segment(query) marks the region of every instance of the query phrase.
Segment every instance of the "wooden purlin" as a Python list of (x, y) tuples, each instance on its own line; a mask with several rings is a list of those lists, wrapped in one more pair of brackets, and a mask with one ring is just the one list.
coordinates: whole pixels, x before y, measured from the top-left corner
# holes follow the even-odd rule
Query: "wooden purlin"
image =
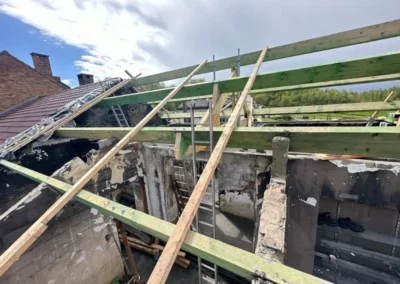
[(160, 284), (165, 283), (176, 257), (189, 230), (202, 199), (204, 196), (208, 185), (220, 159), (230, 137), (235, 127), (246, 97), (249, 93), (252, 87), (260, 67), (267, 52), (267, 47), (265, 47), (262, 52), (237, 103), (237, 104), (228, 122), (224, 128), (224, 130), (213, 151), (200, 177), (172, 234), (148, 281), (148, 284)]
[[(271, 140), (276, 136), (288, 137), (291, 141), (291, 152), (321, 153), (345, 155), (354, 155), (372, 157), (400, 158), (400, 152), (396, 150), (400, 136), (400, 127), (367, 127), (363, 126), (349, 127), (344, 126), (336, 127), (274, 127), (238, 127), (234, 130), (228, 142), (227, 147), (234, 148), (254, 149), (263, 150), (272, 150)], [(134, 137), (133, 141), (144, 142), (174, 144), (177, 133), (181, 133), (187, 143), (191, 144), (191, 131), (190, 127), (146, 127)], [(59, 137), (70, 138), (102, 139), (115, 137), (118, 138), (123, 137), (130, 129), (114, 127), (116, 128), (67, 128), (58, 130), (55, 134)], [(198, 145), (208, 145), (201, 141), (207, 141), (209, 135), (209, 131), (208, 127), (200, 127), (196, 129), (196, 139), (199, 139)], [(213, 133), (214, 143), (223, 133), (224, 127), (213, 127)]]
[[(41, 224), (45, 225), (59, 212), (90, 179), (94, 177), (103, 166), (107, 163), (147, 124), (153, 117), (188, 81), (206, 62), (205, 60), (161, 102), (132, 129), (105, 155), (83, 176), (60, 198), (31, 226), (34, 227)], [(30, 234), (29, 228), (28, 231), (23, 234), (0, 258), (0, 276), (11, 266), (28, 247), (24, 246), (26, 242), (32, 242), (40, 236), (42, 232), (35, 235)]]
[[(254, 254), (198, 233), (190, 231), (183, 244), (182, 249), (201, 258), (216, 264), (221, 267), (237, 275), (246, 279), (251, 280), (253, 276), (257, 274), (275, 283), (289, 284), (308, 283), (306, 284), (327, 283), (326, 281), (278, 263), (272, 263)], [(105, 198), (90, 192), (83, 189), (74, 196), (74, 199), (90, 207), (97, 209), (101, 213), (116, 219), (128, 225), (136, 228), (164, 241), (168, 240), (176, 225)], [(43, 182), (63, 194), (69, 190), (72, 186), (64, 182), (4, 160), (0, 160), (1, 165), (23, 176), (39, 183)]]
[[(268, 53), (264, 61), (270, 61), (306, 54), (328, 50), (371, 42), (390, 38), (400, 36), (400, 19), (346, 31), (311, 39), (270, 48)], [(192, 71), (196, 66), (195, 65), (139, 78), (134, 84), (143, 85), (176, 79), (184, 77)], [(237, 56), (233, 56), (226, 58), (220, 59), (206, 65), (199, 74), (223, 70), (236, 66)], [(255, 64), (262, 50), (252, 52), (240, 55), (240, 65), (243, 66)]]
[[(371, 81), (369, 77), (398, 74), (400, 66), (400, 51), (366, 57), (357, 59), (343, 60), (317, 65), (262, 73), (258, 75), (253, 86), (253, 90), (260, 89), (267, 89), (276, 91), (282, 89), (286, 89), (290, 86), (295, 86), (296, 89), (306, 88), (301, 85), (308, 85), (313, 83), (334, 82), (338, 82), (350, 79), (355, 79), (364, 78), (368, 81)], [(204, 82), (185, 86), (179, 93), (176, 98), (192, 97), (208, 95), (212, 94), (214, 84), (218, 83), (220, 92), (242, 92), (249, 77), (245, 76), (225, 80), (221, 80), (213, 82)], [(119, 96), (114, 98), (108, 98), (102, 101), (98, 106), (105, 107), (116, 105), (122, 105), (161, 100), (170, 92), (172, 88), (167, 88), (156, 90)], [(382, 81), (388, 80), (383, 76)], [(341, 85), (335, 83), (332, 85)]]
[[(396, 110), (400, 109), (400, 99), (395, 101), (387, 102), (372, 102), (350, 103), (340, 104), (318, 105), (300, 106), (286, 107), (282, 107), (262, 108), (253, 110), (253, 116), (276, 115), (289, 115), (325, 113), (359, 112), (370, 111)], [(161, 118), (177, 119), (182, 118), (186, 118), (190, 117), (190, 114), (184, 113), (178, 112), (180, 113), (170, 113), (168, 117), (162, 114)], [(222, 112), (222, 116), (229, 116), (233, 110), (227, 109)], [(195, 112), (194, 114), (195, 118), (202, 117), (206, 112)]]

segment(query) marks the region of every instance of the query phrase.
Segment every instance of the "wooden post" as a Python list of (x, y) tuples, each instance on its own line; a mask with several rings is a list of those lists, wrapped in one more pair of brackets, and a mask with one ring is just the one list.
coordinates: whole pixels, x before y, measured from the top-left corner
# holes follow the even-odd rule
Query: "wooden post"
[(232, 133), (236, 126), (237, 121), (247, 95), (249, 94), (261, 65), (267, 52), (267, 47), (265, 47), (262, 52), (242, 93), (223, 132), (214, 149), (200, 177), (174, 230), (167, 244), (148, 281), (148, 284), (160, 284), (165, 283), (177, 255), (180, 249), (201, 202), (219, 161), (221, 159), (223, 152)]
[[(74, 196), (75, 194), (79, 192), (86, 183), (97, 174), (100, 169), (107, 163), (141, 130), (153, 117), (189, 80), (207, 61), (204, 61), (184, 80), (176, 87), (144, 118), (134, 127), (105, 155), (60, 198), (55, 203), (32, 225), (34, 227), (47, 224)], [(4, 252), (0, 258), (0, 277), (10, 265), (16, 261), (29, 246), (24, 245), (27, 242), (32, 242), (39, 237), (44, 230), (37, 234), (31, 235), (29, 229), (5, 252)]]
[(124, 225), (122, 222), (118, 221), (118, 226), (126, 252), (128, 256), (128, 259), (130, 264), (131, 272), (134, 278), (133, 279), (133, 283), (141, 283), (141, 279), (138, 271), (136, 263), (134, 259), (133, 254), (130, 247), (126, 233)]

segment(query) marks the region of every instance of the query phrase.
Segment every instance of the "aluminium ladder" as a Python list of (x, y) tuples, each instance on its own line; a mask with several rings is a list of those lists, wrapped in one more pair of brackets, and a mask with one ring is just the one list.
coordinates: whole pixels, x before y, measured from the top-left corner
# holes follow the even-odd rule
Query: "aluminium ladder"
[[(193, 184), (196, 184), (198, 175), (197, 171), (196, 150), (196, 143), (208, 144), (210, 149), (210, 155), (212, 154), (213, 148), (213, 136), (212, 113), (212, 104), (211, 100), (208, 101), (209, 121), (208, 125), (209, 127), (209, 141), (196, 141), (195, 128), (194, 107), (194, 103), (192, 100), (190, 109), (191, 115), (191, 130), (192, 146), (193, 150), (192, 152), (193, 174)], [(213, 283), (218, 284), (218, 267), (214, 263), (214, 268), (202, 262), (201, 258), (198, 256), (198, 263), (199, 283), (202, 284), (203, 280), (209, 283)], [(216, 240), (216, 227), (215, 204), (215, 179), (213, 174), (211, 182), (212, 194), (212, 210), (207, 209), (212, 212), (212, 224), (205, 221), (199, 220), (199, 215), (197, 212), (195, 221), (197, 233), (200, 233), (199, 223), (212, 228), (212, 237)], [(203, 276), (202, 268), (212, 271), (214, 275), (214, 281), (212, 282), (207, 277)], [(204, 205), (199, 207), (202, 209), (202, 207), (206, 208)], [(204, 124), (203, 126), (208, 124)]]

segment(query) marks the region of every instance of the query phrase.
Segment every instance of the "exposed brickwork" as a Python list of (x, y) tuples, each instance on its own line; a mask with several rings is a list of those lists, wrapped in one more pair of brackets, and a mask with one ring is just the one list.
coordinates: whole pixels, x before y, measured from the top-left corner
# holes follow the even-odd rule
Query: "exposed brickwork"
[(8, 52), (4, 51), (0, 53), (0, 112), (1, 112), (22, 102), (32, 97), (57, 93), (68, 89), (68, 87), (51, 78), (48, 78), (11, 55)]
[(49, 56), (36, 53), (31, 53), (31, 55), (33, 62), (35, 70), (44, 75), (48, 77), (52, 77), (53, 76), (50, 63)]
[(88, 84), (90, 84), (94, 83), (94, 80), (93, 75), (81, 73), (77, 75), (79, 83), (80, 86)]

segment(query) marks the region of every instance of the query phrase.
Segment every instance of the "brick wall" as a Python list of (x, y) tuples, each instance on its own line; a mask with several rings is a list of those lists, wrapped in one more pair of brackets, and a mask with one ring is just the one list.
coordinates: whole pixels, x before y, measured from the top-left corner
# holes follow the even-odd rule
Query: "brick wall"
[(60, 92), (67, 89), (67, 87), (63, 86), (55, 81), (44, 76), (34, 70), (27, 65), (5, 52), (0, 52), (0, 112), (16, 105), (34, 96), (46, 95)]

